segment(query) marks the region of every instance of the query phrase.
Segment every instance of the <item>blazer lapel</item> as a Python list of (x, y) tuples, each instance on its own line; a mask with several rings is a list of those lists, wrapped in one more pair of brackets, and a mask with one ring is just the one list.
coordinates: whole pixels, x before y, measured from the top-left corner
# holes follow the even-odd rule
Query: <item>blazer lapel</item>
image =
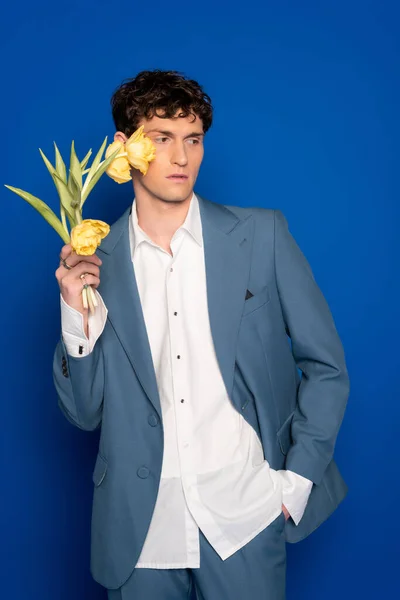
[(243, 310), (250, 273), (251, 255), (254, 221), (251, 215), (242, 221), (233, 212), (221, 205), (206, 200), (196, 194), (199, 200), (200, 211), (202, 220), (204, 250), (205, 256), (208, 308), (211, 332), (218, 362), (228, 395), (232, 399), (232, 392), (237, 340), (241, 317)]
[[(220, 205), (209, 201), (196, 194), (199, 203), (202, 226), (206, 273), (207, 299), (211, 331), (217, 358), (223, 379), (229, 396), (231, 397), (235, 360), (237, 336), (247, 288), (250, 271), (250, 261), (254, 222), (251, 216), (241, 221), (232, 211)], [(161, 419), (162, 415), (156, 377), (131, 255), (129, 235), (131, 205), (113, 225), (109, 234), (102, 242), (98, 250), (103, 263), (101, 269), (101, 282), (98, 289), (108, 309), (108, 318), (129, 359), (142, 387)]]
[(101, 282), (98, 289), (108, 309), (108, 318), (127, 355), (143, 389), (152, 403), (161, 420), (162, 418), (160, 401), (152, 357), (132, 260), (129, 235), (130, 206), (113, 226), (108, 236), (103, 240), (99, 249), (99, 254), (103, 262), (100, 274)]

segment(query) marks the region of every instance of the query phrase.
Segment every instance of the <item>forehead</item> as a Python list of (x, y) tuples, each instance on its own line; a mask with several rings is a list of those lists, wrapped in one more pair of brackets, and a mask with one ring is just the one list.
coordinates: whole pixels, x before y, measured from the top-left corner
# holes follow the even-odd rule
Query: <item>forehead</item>
[(145, 133), (150, 131), (148, 130), (155, 130), (160, 131), (167, 130), (178, 133), (193, 132), (203, 133), (203, 127), (202, 120), (197, 115), (191, 114), (185, 117), (179, 116), (182, 112), (178, 110), (175, 114), (173, 118), (162, 118), (154, 115), (151, 119), (142, 119), (139, 125), (143, 124)]

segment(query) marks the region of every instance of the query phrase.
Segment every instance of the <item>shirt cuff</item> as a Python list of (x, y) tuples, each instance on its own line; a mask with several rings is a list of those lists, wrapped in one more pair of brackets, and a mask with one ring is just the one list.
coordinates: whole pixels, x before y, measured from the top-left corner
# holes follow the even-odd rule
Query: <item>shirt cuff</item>
[(62, 336), (69, 355), (78, 358), (86, 356), (92, 351), (97, 340), (103, 331), (106, 323), (108, 311), (101, 296), (97, 290), (94, 290), (98, 305), (95, 310), (94, 314), (89, 313), (88, 320), (89, 339), (86, 335), (84, 329), (84, 321), (83, 314), (66, 303), (60, 292), (61, 314), (61, 322)]
[(313, 484), (313, 482), (295, 472), (288, 470), (278, 470), (279, 475), (281, 476), (282, 484), (282, 502), (287, 509), (296, 526), (298, 525), (304, 513)]

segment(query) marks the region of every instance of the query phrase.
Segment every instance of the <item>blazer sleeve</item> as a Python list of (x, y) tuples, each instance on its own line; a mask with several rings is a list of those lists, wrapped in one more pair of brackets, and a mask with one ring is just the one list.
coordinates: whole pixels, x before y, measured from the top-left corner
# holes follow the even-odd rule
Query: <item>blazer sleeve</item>
[(314, 278), (311, 268), (288, 228), (287, 220), (281, 211), (274, 210), (274, 252), (276, 281), (287, 332), (291, 339), (292, 351), (297, 367), (301, 370), (302, 376), (298, 390), (297, 402), (291, 425), (292, 443), (287, 454), (285, 468), (299, 474), (315, 483), (319, 484), (327, 467), (333, 456), (336, 440), (344, 415), (350, 388), (343, 347), (334, 323), (333, 317), (326, 301)]
[(104, 385), (104, 360), (101, 339), (97, 340), (92, 352), (85, 356), (79, 358), (69, 355), (62, 334), (55, 348), (53, 363), (53, 379), (58, 397), (58, 404), (68, 421), (81, 429), (89, 431), (96, 429), (101, 423), (103, 407)]

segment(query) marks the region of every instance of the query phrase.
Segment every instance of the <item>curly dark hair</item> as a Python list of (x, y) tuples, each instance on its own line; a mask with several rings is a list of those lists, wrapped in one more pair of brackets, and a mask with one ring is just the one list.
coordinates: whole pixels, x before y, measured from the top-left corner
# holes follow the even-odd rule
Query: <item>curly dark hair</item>
[(116, 130), (123, 132), (128, 138), (137, 129), (142, 118), (150, 119), (154, 116), (162, 118), (172, 118), (180, 108), (179, 116), (186, 117), (191, 114), (196, 115), (202, 120), (204, 134), (209, 129), (212, 123), (212, 117), (213, 109), (210, 98), (195, 80), (188, 79), (181, 73), (177, 71), (165, 71), (156, 69), (151, 71), (146, 70), (138, 73), (134, 78), (126, 79), (114, 92), (111, 99), (112, 114)]

